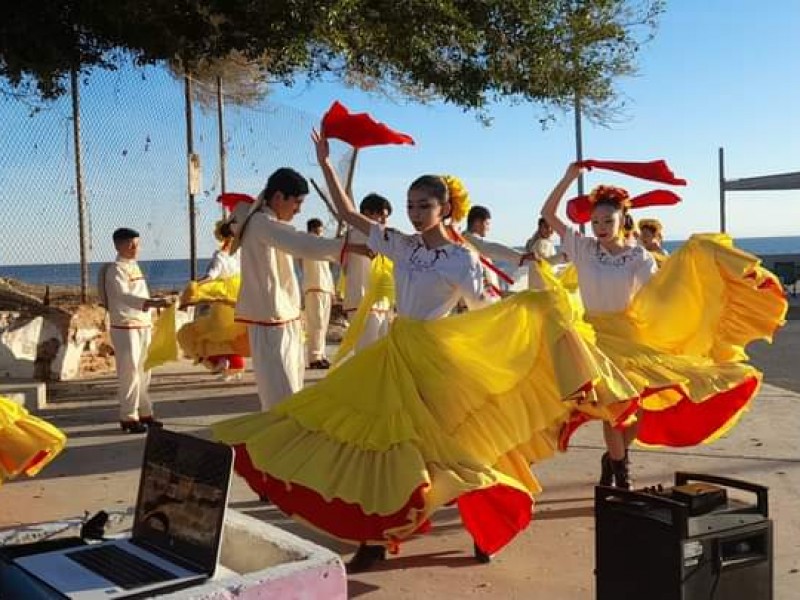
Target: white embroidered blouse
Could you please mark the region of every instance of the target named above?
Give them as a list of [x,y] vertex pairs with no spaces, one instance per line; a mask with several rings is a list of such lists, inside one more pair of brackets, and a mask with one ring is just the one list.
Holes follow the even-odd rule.
[[438,319],[447,316],[462,297],[471,309],[480,308],[493,300],[484,291],[482,268],[477,255],[463,245],[449,244],[438,248],[428,249],[420,234],[409,235],[403,234],[378,224],[373,224],[367,244],[372,251],[383,254],[394,262],[396,305],[398,315],[424,320]]
[[657,270],[656,262],[650,254],[640,246],[628,247],[618,254],[612,254],[603,248],[596,239],[581,236],[576,230],[568,227],[562,242],[562,249],[577,268],[580,292],[583,303],[588,312],[620,312],[626,309],[634,295],[652,276]]

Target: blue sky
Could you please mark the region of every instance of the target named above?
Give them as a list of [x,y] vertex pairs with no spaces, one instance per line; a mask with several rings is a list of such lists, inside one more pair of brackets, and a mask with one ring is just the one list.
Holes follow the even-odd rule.
[[[689,186],[678,190],[685,200],[679,207],[639,211],[638,217],[656,216],[664,222],[668,239],[682,239],[694,232],[715,230],[719,227],[717,148],[726,149],[726,175],[733,178],[800,170],[800,3],[796,0],[671,0],[654,39],[640,50],[638,75],[617,82],[626,104],[623,122],[604,128],[584,122],[584,157],[621,160],[666,159],[676,174],[689,180]],[[538,123],[542,110],[534,105],[495,105],[489,110],[494,123],[487,128],[472,114],[441,103],[428,106],[370,95],[332,82],[274,89],[266,106],[250,112],[228,108],[227,121],[231,138],[228,188],[257,194],[270,170],[287,164],[321,180],[313,159],[308,130],[337,98],[354,111],[364,111],[417,139],[415,146],[369,148],[361,152],[354,190],[357,198],[373,190],[388,196],[396,207],[395,227],[409,229],[404,212],[407,184],[423,173],[449,173],[463,178],[474,203],[488,206],[493,211],[493,238],[516,246],[530,235],[543,200],[574,156],[573,114],[564,114],[544,132]],[[186,257],[184,128],[182,85],[156,69],[133,73],[124,69],[119,73],[91,75],[83,92],[84,139],[95,261],[109,258],[108,238],[114,227],[130,224],[143,230],[145,258]],[[7,144],[0,154],[0,205],[19,217],[0,219],[5,248],[0,263],[70,262],[77,259],[74,193],[68,101],[62,100],[31,119],[22,105],[0,101],[0,132]],[[800,192],[730,193],[728,197],[728,229],[735,237],[800,236]],[[218,212],[213,199],[219,189],[213,116],[197,112],[195,134],[204,165],[203,181],[208,193],[198,198],[200,256],[209,255],[214,243],[208,233]],[[589,173],[586,184],[617,183],[638,192],[650,189],[648,183],[596,172]],[[325,211],[318,199],[311,196],[298,224]]]
[[[584,157],[642,161],[663,157],[690,185],[680,191],[684,203],[676,208],[638,211],[643,216],[658,216],[665,224],[668,237],[677,239],[719,227],[718,146],[726,149],[726,175],[731,178],[800,170],[800,1],[772,0],[766,3],[743,0],[675,0],[668,2],[655,39],[641,50],[638,75],[618,83],[626,103],[626,121],[606,128],[584,123]],[[460,175],[470,189],[473,201],[493,209],[493,237],[516,245],[524,241],[543,201],[575,153],[573,115],[566,114],[543,132],[537,122],[540,111],[534,106],[497,106],[492,109],[493,126],[484,128],[474,117],[450,106],[427,107],[381,101],[333,85],[280,94],[283,100],[321,114],[332,98],[339,98],[353,110],[365,110],[415,137],[418,146],[368,149],[362,152],[356,185],[356,194],[374,189],[386,192],[402,206],[406,184],[425,171]],[[728,231],[739,237],[800,235],[800,191],[796,192],[728,193]],[[593,172],[587,176],[588,187],[608,180],[641,192],[647,189],[647,183]],[[402,216],[394,222],[403,228],[408,222]]]

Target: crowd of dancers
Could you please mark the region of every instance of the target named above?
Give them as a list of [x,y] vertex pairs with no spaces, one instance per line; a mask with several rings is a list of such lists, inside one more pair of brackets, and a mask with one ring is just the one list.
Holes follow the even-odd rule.
[[[103,275],[120,383],[120,427],[135,434],[159,425],[147,396],[148,342],[151,307],[194,308],[194,319],[174,334],[184,354],[231,380],[239,377],[250,356],[262,410],[212,425],[213,437],[236,448],[236,471],[264,501],[334,537],[360,545],[348,568],[352,573],[367,569],[404,541],[429,529],[433,512],[446,505],[456,505],[478,561],[487,562],[529,524],[540,485],[533,472],[535,465],[568,450],[571,435],[584,423],[600,421],[607,450],[600,456],[597,483],[631,489],[629,445],[689,446],[712,441],[733,427],[758,391],[762,375],[747,362],[743,349],[753,339],[769,339],[783,322],[787,305],[780,282],[723,234],[694,235],[670,256],[663,248],[662,225],[655,219],[634,220],[631,211],[639,206],[672,204],[675,196],[662,190],[632,198],[624,188],[602,185],[563,206],[566,193],[585,168],[610,169],[641,179],[681,185],[663,163],[571,163],[541,207],[534,234],[521,251],[490,240],[491,210],[471,205],[465,185],[453,176],[423,175],[409,185],[405,203],[411,234],[387,226],[393,207],[387,198],[372,192],[356,206],[332,167],[328,140],[335,129],[324,125],[311,138],[338,218],[349,226],[343,238],[324,237],[320,219],[309,220],[304,232],[291,225],[309,191],[306,179],[291,167],[275,170],[258,197],[229,193],[222,198],[227,214],[214,231],[220,244],[205,277],[189,285],[177,305],[150,297],[137,266],[138,234],[130,229],[115,233],[118,261]],[[326,355],[325,332],[336,295],[340,296],[350,326],[335,358]],[[526,268],[529,289],[516,288],[501,265]],[[325,378],[304,388],[305,368],[326,369]],[[340,285],[332,277],[329,262],[339,263]],[[591,235],[582,234],[575,226],[588,223]],[[0,423],[0,440],[12,430]]]

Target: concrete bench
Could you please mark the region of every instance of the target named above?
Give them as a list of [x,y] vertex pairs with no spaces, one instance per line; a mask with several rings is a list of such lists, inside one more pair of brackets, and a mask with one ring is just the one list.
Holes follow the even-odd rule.
[[[244,600],[267,599],[294,600],[347,600],[347,579],[343,563],[338,555],[325,548],[252,517],[229,509],[225,518],[220,564],[213,578],[199,585],[179,591],[157,596],[177,600]],[[53,536],[78,535],[82,521],[76,520],[45,523],[0,532],[0,543],[26,543]]]
[[45,408],[47,404],[46,383],[41,381],[5,379],[0,384],[0,395],[24,407],[30,412],[35,414]]

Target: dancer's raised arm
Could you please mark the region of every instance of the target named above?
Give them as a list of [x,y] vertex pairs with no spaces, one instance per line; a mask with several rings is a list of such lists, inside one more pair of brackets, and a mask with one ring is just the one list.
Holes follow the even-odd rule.
[[375,222],[361,214],[357,209],[352,199],[348,196],[331,163],[328,138],[322,133],[313,128],[311,136],[315,146],[318,162],[322,170],[338,215],[350,225],[368,235],[371,227]]
[[564,237],[567,226],[557,215],[557,211],[565,193],[580,174],[581,170],[577,163],[571,163],[568,167],[562,178],[551,192],[544,204],[540,214],[560,237]]

